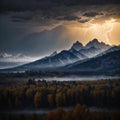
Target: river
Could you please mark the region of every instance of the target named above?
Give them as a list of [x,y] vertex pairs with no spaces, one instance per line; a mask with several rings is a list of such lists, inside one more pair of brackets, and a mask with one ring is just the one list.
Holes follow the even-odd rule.
[[99,75],[101,76],[97,75],[99,76],[77,76],[63,77],[45,77],[39,78],[35,78],[36,81],[40,80],[53,81],[86,81],[99,80],[109,80],[116,79],[120,79],[120,76],[103,76]]
[[[41,115],[49,113],[47,112],[55,111],[55,109],[40,109],[34,110],[30,109],[32,110],[16,110],[6,111],[2,111],[1,110],[0,115],[22,115],[20,114],[27,115],[34,115],[32,114]],[[101,108],[93,107],[89,107],[89,111],[92,112],[97,112],[102,113],[100,112],[107,113],[120,113],[120,110],[119,109],[115,109]],[[65,108],[61,108],[64,109],[66,111],[70,109],[73,109],[73,107],[67,107]]]

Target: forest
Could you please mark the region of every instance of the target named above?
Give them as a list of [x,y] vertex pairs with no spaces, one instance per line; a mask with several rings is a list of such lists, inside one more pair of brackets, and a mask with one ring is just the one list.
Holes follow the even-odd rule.
[[[50,109],[57,109],[53,112],[49,112],[48,115],[41,116],[35,115],[29,118],[35,120],[39,119],[46,120],[98,120],[117,120],[120,116],[119,114],[114,114],[107,115],[103,113],[91,113],[88,108],[91,106],[94,106],[102,108],[107,108],[111,109],[115,108],[119,109],[120,107],[120,84],[119,80],[108,80],[88,81],[52,81],[40,80],[36,81],[33,79],[29,79],[26,81],[27,80],[22,80],[22,82],[16,82],[12,84],[10,84],[4,85],[0,87],[0,111],[7,110],[28,109],[41,109],[45,108]],[[2,117],[6,120],[13,119],[28,119],[23,115],[19,116],[13,117],[12,116],[7,118],[3,116],[0,117]],[[67,111],[66,111],[62,108],[65,107],[71,107],[74,108]]]

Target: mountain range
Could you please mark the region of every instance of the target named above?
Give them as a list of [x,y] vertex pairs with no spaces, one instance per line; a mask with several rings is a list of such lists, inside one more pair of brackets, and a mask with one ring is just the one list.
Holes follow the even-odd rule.
[[63,70],[70,71],[92,71],[96,72],[95,71],[99,72],[107,70],[118,71],[119,71],[120,65],[118,61],[120,61],[120,56],[119,58],[120,52],[120,46],[111,46],[97,40],[98,39],[93,39],[93,40],[89,42],[84,46],[83,45],[83,44],[78,41],[77,41],[74,43],[73,44],[69,50],[64,50],[58,53],[56,51],[54,52],[50,55],[38,60],[27,64],[12,68],[3,70],[4,71],[17,71],[36,70],[56,70],[54,69],[60,70],[58,69],[65,71]]
[[106,54],[102,55],[92,58],[88,59],[84,61],[79,61],[73,64],[65,66],[65,71],[77,71],[81,72],[81,71],[85,73],[90,73],[94,74],[92,73],[96,74],[95,73],[99,74],[103,74],[107,73],[108,75],[108,73],[112,75],[115,74],[120,75],[120,61],[119,63],[120,59],[120,48],[119,46],[119,50],[115,51],[117,50],[110,52],[109,52]]

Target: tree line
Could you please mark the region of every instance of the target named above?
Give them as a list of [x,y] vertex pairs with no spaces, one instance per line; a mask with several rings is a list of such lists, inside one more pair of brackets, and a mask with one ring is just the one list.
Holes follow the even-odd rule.
[[90,81],[61,81],[63,82],[57,81],[51,81],[39,80],[37,81],[30,79],[28,81],[24,81],[19,83],[17,83],[11,86],[1,87],[0,90],[0,110],[6,109],[10,109],[35,108],[52,108],[63,107],[74,106],[79,103],[80,104],[85,104],[88,106],[104,107],[111,108],[120,108],[120,84],[119,80],[110,80]]

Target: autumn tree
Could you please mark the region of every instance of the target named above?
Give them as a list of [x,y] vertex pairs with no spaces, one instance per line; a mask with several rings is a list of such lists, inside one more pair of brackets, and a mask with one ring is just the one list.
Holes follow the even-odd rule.
[[55,104],[54,95],[52,94],[48,94],[48,103],[50,107],[53,107]]
[[56,106],[59,107],[63,105],[64,103],[64,99],[62,93],[57,93],[56,96]]
[[36,108],[40,107],[42,98],[42,94],[40,92],[36,92],[34,96],[34,103]]

